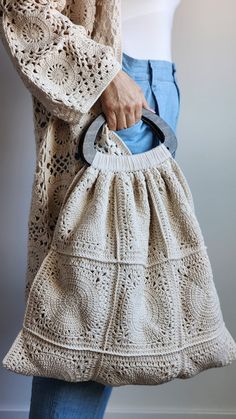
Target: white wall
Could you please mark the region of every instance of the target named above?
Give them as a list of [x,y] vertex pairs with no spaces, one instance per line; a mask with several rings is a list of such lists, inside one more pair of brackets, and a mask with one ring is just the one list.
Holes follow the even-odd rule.
[[[182,0],[182,5],[177,9],[173,35],[173,49],[181,91],[182,103],[178,132],[179,144],[176,157],[186,176],[192,189],[197,215],[203,231],[226,324],[232,335],[236,338],[235,307],[236,284],[235,277],[236,266],[235,249],[236,234],[235,211],[235,198],[236,194],[235,179],[236,172],[235,167],[236,141],[235,129],[236,115],[236,57],[235,46],[236,28],[235,24],[236,8],[236,0]],[[30,195],[35,159],[31,99],[13,67],[1,44],[0,86],[1,98],[0,130],[1,146],[0,182],[1,186],[1,306],[1,360],[21,326],[23,317],[23,283],[25,279],[27,222],[30,200]],[[213,417],[215,419],[236,418],[236,364],[230,366],[206,371],[188,380],[177,380],[158,386],[127,386],[113,389],[107,410],[106,418],[143,419],[147,417],[162,419],[189,419]],[[26,419],[29,402],[31,378],[18,375],[1,368],[0,419]]]

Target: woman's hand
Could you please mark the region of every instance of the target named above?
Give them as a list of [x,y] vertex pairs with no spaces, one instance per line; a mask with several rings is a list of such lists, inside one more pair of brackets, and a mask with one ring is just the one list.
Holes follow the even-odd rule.
[[105,115],[108,128],[115,131],[131,127],[132,125],[141,120],[142,112],[142,108],[145,108],[155,112],[155,110],[151,109],[148,104],[142,90],[132,78],[127,73],[122,70],[120,70],[102,93],[99,98],[102,110]]

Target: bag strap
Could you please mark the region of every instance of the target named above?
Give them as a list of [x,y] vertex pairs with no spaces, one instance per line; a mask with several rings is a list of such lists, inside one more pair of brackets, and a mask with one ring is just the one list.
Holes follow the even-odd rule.
[[[176,151],[177,145],[177,139],[174,132],[170,126],[158,115],[147,109],[143,108],[142,113],[141,119],[150,126],[150,127],[160,140],[166,147],[172,155]],[[96,153],[98,152],[94,146],[94,143],[99,132],[103,128],[106,123],[106,119],[104,113],[100,113],[93,121],[89,126],[82,139],[81,138],[80,151],[82,152],[82,156],[87,163],[91,164],[94,158]],[[116,133],[116,135],[127,150],[127,147],[122,139]]]

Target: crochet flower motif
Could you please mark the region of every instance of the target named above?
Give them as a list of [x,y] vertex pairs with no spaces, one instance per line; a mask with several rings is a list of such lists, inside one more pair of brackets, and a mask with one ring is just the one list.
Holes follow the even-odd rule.
[[32,44],[38,44],[44,42],[44,43],[49,41],[51,36],[51,33],[48,27],[42,20],[35,16],[30,17],[32,18],[28,18],[28,20],[21,28],[23,38],[27,44],[31,43]]
[[[79,287],[75,284],[74,278],[67,276],[65,271],[64,276],[57,289],[57,296],[53,292],[49,298],[49,312],[47,313],[49,318],[54,320],[54,323],[57,324],[58,330],[61,333],[73,335],[75,337],[79,336],[80,329],[84,328],[83,321],[88,319],[88,313],[90,309],[94,310],[94,308],[98,309],[96,302],[96,295],[95,291],[88,281],[80,281]],[[61,329],[62,326],[63,332]],[[70,268],[69,271],[71,273]]]
[[[31,14],[33,15],[27,16],[27,22],[24,17],[15,17],[13,22],[11,20],[8,30],[8,34],[12,41],[15,46],[22,52],[28,51],[32,46],[32,52],[36,52],[40,49],[42,54],[42,49],[46,48],[54,40],[52,39],[59,35],[53,34],[50,30],[49,26],[40,18],[36,15]],[[16,25],[16,29],[13,29],[13,25]]]
[[49,79],[50,79],[59,85],[62,85],[66,83],[69,77],[69,73],[68,68],[64,65],[65,64],[61,62],[59,63],[53,63],[49,69],[48,70],[48,74],[47,72]]
[[75,71],[73,67],[66,59],[65,53],[54,53],[54,55],[45,57],[40,63],[39,68],[40,74],[44,73],[46,76],[47,88],[55,93],[59,93],[63,87],[63,89],[65,94],[68,95],[73,93],[73,90],[75,90],[78,83],[78,79]]
[[[162,302],[161,298],[157,299],[155,294],[149,290],[142,289],[142,286],[137,286],[134,292],[134,297],[132,301],[132,311],[130,308],[130,317],[131,321],[130,325],[134,334],[138,340],[139,335],[143,335],[144,329],[151,336],[155,339],[161,333],[168,321],[170,321],[170,314],[166,307],[166,301]],[[140,301],[140,306],[139,304],[138,308],[135,302]]]

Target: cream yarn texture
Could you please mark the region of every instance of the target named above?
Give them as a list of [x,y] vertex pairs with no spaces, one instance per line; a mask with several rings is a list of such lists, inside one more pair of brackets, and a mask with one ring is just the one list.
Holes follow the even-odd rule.
[[[100,153],[93,166],[87,167],[74,158],[80,136],[101,110],[97,99],[122,67],[120,0],[15,0],[0,0],[0,36],[15,67],[32,97],[36,152],[36,161],[28,226],[28,257],[25,293],[26,308],[23,326],[2,362],[5,367],[19,374],[54,377],[70,381],[94,380],[118,386],[126,384],[157,384],[175,378],[188,378],[207,368],[226,365],[236,358],[235,342],[225,327],[206,249],[194,211],[192,196],[186,181],[178,165],[163,146],[137,158],[119,155],[119,164],[113,155],[109,163],[106,153]],[[108,144],[108,153],[112,148],[118,155],[116,145]]]
[[84,164],[78,172],[67,190],[58,218],[50,248],[33,281],[28,298],[23,326],[3,361],[3,366],[19,374],[53,377],[73,382],[91,380],[114,386],[133,384],[157,385],[177,378],[189,378],[209,368],[226,366],[236,359],[236,344],[225,325],[203,236],[195,213],[193,199],[188,183],[179,166],[165,146],[161,145],[144,153],[133,155],[109,155],[98,151],[91,165]]
[[48,252],[62,201],[70,183],[81,166],[81,161],[74,158],[80,136],[87,127],[101,110],[97,99],[122,67],[122,58],[120,29],[120,0],[48,0],[0,0],[0,37],[14,66],[32,97],[32,106],[35,140],[36,161],[32,188],[32,195],[28,223],[28,245],[25,287],[25,301],[26,303],[32,282],[44,258]]

